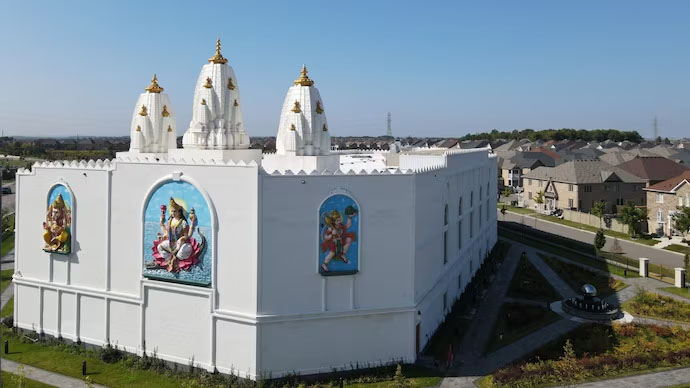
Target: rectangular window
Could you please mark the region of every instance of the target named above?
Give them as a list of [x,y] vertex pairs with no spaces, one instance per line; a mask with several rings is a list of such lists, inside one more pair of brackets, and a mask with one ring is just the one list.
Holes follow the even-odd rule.
[[470,196],[470,207],[473,207],[473,191],[471,191]]
[[445,264],[448,262],[447,247],[448,233],[446,229],[443,234],[443,263]]
[[683,206],[683,199],[684,198],[680,197],[678,199],[678,206],[681,207]]
[[473,212],[471,212],[470,215],[470,237],[472,240],[473,236],[473,227],[474,221]]
[[532,178],[528,179],[528,185],[530,185],[531,187],[532,183],[532,179],[530,179]]
[[458,249],[462,249],[462,220],[458,221]]
[[620,184],[616,184],[615,186],[615,190],[616,192],[620,192]]
[[462,201],[462,197],[460,197],[458,203],[458,215],[461,216],[462,214],[462,209],[463,211],[462,206],[463,202]]
[[584,188],[584,192],[592,192],[592,186],[590,185],[585,185]]
[[658,209],[657,214],[657,222],[663,222],[663,211],[660,209]]
[[462,277],[461,273],[459,274],[458,275],[458,289],[462,289]]
[[664,201],[664,195],[661,193],[657,193],[656,198],[656,202],[659,203],[663,203]]
[[571,191],[572,192],[574,188],[574,185],[573,184],[569,184],[568,187],[568,191]]
[[690,194],[686,194],[685,206],[688,207],[690,207]]
[[539,180],[538,183],[538,187],[542,187],[543,183],[543,181]]
[[574,206],[574,200],[571,198],[569,198],[568,201],[568,207],[572,209]]

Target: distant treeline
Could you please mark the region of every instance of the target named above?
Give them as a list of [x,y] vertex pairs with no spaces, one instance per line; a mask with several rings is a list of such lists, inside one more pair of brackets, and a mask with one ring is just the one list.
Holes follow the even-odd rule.
[[479,140],[488,139],[492,141],[497,139],[518,140],[525,138],[531,141],[540,140],[562,140],[566,139],[602,142],[606,140],[611,140],[616,142],[627,141],[639,143],[645,139],[636,131],[621,131],[613,129],[596,129],[592,130],[578,129],[551,129],[543,130],[523,129],[525,130],[502,131],[494,130],[489,133],[466,134],[461,140]]

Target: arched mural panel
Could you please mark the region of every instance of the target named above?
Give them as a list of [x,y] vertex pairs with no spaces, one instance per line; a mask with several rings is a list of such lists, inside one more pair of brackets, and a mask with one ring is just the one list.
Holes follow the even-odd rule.
[[48,197],[46,217],[43,223],[43,229],[44,251],[53,253],[68,254],[71,252],[72,233],[72,222],[73,200],[71,192],[64,184],[56,184],[50,190]]
[[169,181],[158,186],[151,195],[145,207],[144,221],[143,274],[146,278],[203,286],[210,286],[212,282],[212,254],[213,240],[211,214],[208,204],[199,190],[192,184],[182,181]]
[[320,274],[325,276],[344,275],[351,275],[357,273],[359,268],[359,208],[354,199],[347,195],[341,194],[336,194],[327,198],[322,204],[319,210],[319,252],[318,269]]

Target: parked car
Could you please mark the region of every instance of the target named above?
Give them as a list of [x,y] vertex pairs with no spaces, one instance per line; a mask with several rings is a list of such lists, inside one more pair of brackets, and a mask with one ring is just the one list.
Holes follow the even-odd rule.
[[3,196],[5,194],[11,194],[12,192],[11,188],[9,187],[2,187],[2,192]]

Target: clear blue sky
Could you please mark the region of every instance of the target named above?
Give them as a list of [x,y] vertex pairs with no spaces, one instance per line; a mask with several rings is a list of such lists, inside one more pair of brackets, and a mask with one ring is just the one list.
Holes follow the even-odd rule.
[[202,1],[197,2],[91,1],[4,1],[0,11],[0,128],[10,135],[127,135],[136,99],[155,72],[176,110],[179,136],[189,125],[194,84],[200,68],[213,53],[216,36],[223,40],[223,52],[235,70],[242,95],[245,126],[251,136],[276,134],[282,100],[305,62],[322,96],[333,135],[376,135],[384,133],[386,112],[392,112],[394,136],[461,136],[469,132],[531,128],[601,128],[636,129],[646,136],[651,135],[652,118],[658,114],[662,137],[690,136],[690,1],[506,1],[497,2],[367,1],[297,1],[266,2]]

